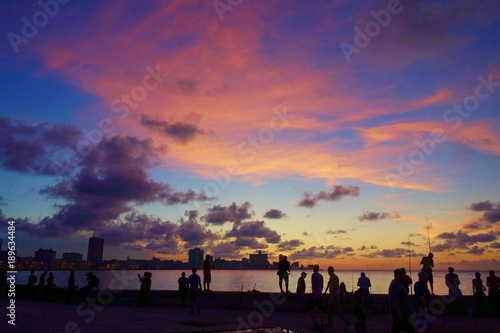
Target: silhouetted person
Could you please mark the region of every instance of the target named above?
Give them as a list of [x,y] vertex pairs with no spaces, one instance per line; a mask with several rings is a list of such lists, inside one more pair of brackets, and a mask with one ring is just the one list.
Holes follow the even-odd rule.
[[[311,297],[309,300],[308,307],[311,318],[314,324],[312,330],[324,331],[324,327],[323,312],[322,310],[323,306],[323,297],[322,293],[324,280],[323,281],[323,276],[319,272],[319,265],[313,265],[313,273],[311,277],[312,293]],[[319,325],[316,319],[316,314],[318,314],[319,320]]]
[[391,333],[400,333],[402,332],[413,333],[414,331],[413,327],[410,322],[410,318],[412,311],[412,304],[408,293],[402,284],[405,275],[401,269],[396,269],[394,272],[394,280],[391,281],[389,289],[390,310],[393,322]]
[[325,296],[329,289],[330,291],[330,295],[328,299],[328,308],[327,312],[328,324],[326,325],[330,326],[333,325],[333,315],[337,314],[344,323],[344,329],[347,329],[350,325],[350,323],[343,312],[340,308],[339,303],[340,299],[339,298],[340,293],[339,286],[340,285],[338,276],[334,273],[334,269],[331,265],[328,269],[328,273],[330,277],[325,290]]
[[190,313],[194,313],[195,307],[197,311],[199,313],[201,312],[200,311],[197,299],[197,293],[202,290],[200,289],[202,288],[201,283],[201,278],[196,274],[197,270],[196,268],[192,268],[192,273],[189,277],[190,287],[189,297],[191,304],[191,309]]
[[301,312],[305,311],[305,296],[306,286],[305,277],[307,276],[307,272],[302,272],[301,275],[297,281],[297,289],[296,289],[299,308]]
[[47,271],[44,271],[41,275],[39,279],[38,286],[38,291],[37,298],[41,298],[44,291],[45,286],[46,278]]
[[434,294],[433,289],[433,278],[432,269],[434,266],[434,262],[433,257],[434,257],[433,253],[429,253],[427,257],[423,257],[420,263],[420,264],[424,265],[422,267],[422,271],[425,271],[428,275],[428,281],[430,285],[431,289],[431,293]]
[[7,280],[6,271],[5,269],[0,269],[0,306],[2,306],[1,302],[2,298],[3,294],[4,295],[7,284]]
[[421,270],[418,274],[419,280],[415,283],[414,288],[416,300],[418,315],[418,323],[423,325],[422,327],[418,326],[417,328],[419,332],[432,332],[432,328],[433,324],[435,318],[429,316],[430,314],[429,310],[432,297],[427,285],[428,278],[428,274]]
[[36,284],[38,280],[37,276],[36,278],[35,271],[33,270],[31,270],[31,273],[28,279],[28,283],[27,286],[30,287],[34,287]]
[[488,289],[488,298],[494,313],[499,311],[500,305],[500,277],[496,276],[494,271],[490,269],[489,274],[489,275],[486,280]]
[[203,262],[203,286],[205,291],[212,291],[210,290],[211,276],[211,268],[215,267],[211,265],[210,262],[210,257],[208,254],[205,256],[205,260]]
[[405,275],[405,277],[402,283],[408,293],[410,294],[410,285],[414,284],[413,283],[413,281],[410,276],[406,273],[406,269],[405,268],[401,268],[401,269]]
[[55,279],[52,272],[50,272],[48,277],[47,280],[46,286],[49,288],[52,288],[56,286],[55,281]]
[[66,303],[71,303],[75,300],[76,294],[75,276],[75,272],[72,270],[68,279],[68,287],[66,293]]
[[481,278],[481,274],[477,271],[475,274],[475,279],[472,280],[472,289],[476,304],[480,310],[484,310],[486,303],[486,299],[485,295],[486,287],[485,287]]
[[86,274],[87,284],[87,286],[83,287],[79,290],[79,295],[80,301],[87,303],[87,298],[89,298],[93,289],[99,287],[99,278],[98,278],[91,272],[90,272]]
[[181,276],[178,280],[179,288],[179,292],[181,300],[182,306],[186,306],[186,302],[189,294],[189,280],[186,276],[186,272],[182,272]]
[[152,280],[151,282],[152,274],[149,272],[144,272],[144,275],[141,277],[139,273],[138,276],[140,283],[140,290],[139,295],[138,306],[148,306],[150,301],[151,288]]
[[279,285],[281,293],[285,293],[282,286],[283,282],[284,279],[285,283],[286,293],[290,293],[289,290],[289,281],[290,263],[291,262],[287,261],[287,256],[284,256],[282,260],[280,261],[279,261],[277,274],[279,277]]
[[358,285],[360,291],[363,296],[363,300],[362,305],[363,303],[364,308],[367,312],[370,310],[371,306],[371,297],[369,289],[371,286],[371,282],[364,272],[361,272],[359,279],[358,277],[357,287]]
[[354,292],[353,314],[356,318],[356,324],[355,322],[356,333],[367,333],[366,321],[368,317],[367,312],[364,305],[363,296],[363,295],[360,288]]
[[31,299],[35,297],[36,290],[36,286],[38,279],[35,274],[35,272],[36,271],[32,270],[30,275],[28,279],[27,290],[27,296],[30,300]]

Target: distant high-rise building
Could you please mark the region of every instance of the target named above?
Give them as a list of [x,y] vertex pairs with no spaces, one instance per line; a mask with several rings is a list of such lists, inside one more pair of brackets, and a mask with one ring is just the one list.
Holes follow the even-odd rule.
[[0,252],[2,249],[2,245],[3,241],[4,240],[0,239]]
[[64,253],[62,258],[65,263],[80,263],[83,259],[83,254],[74,252],[70,252],[72,253]]
[[265,267],[270,265],[268,259],[268,254],[263,254],[262,251],[258,251],[258,253],[256,254],[251,254],[249,255],[250,265],[253,266]]
[[40,248],[39,250],[35,251],[34,261],[41,263],[50,268],[55,267],[56,263],[56,251],[52,250],[51,248],[49,249],[42,249]]
[[204,258],[204,251],[198,248],[194,248],[194,249],[189,250],[189,258],[188,262],[190,267],[194,267],[198,268],[202,267],[203,262]]
[[102,262],[103,258],[104,238],[92,237],[89,240],[87,257],[87,261],[94,263]]

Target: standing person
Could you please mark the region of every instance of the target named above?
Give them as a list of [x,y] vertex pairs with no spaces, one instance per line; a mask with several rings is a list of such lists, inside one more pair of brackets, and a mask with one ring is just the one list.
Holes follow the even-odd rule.
[[336,313],[341,319],[344,323],[344,329],[347,329],[350,325],[349,321],[339,306],[339,297],[340,293],[339,286],[339,280],[338,276],[334,273],[334,269],[331,265],[328,269],[328,273],[330,277],[327,286],[325,290],[325,296],[329,289],[330,291],[330,296],[328,300],[328,309],[327,314],[328,322],[327,326],[333,325],[333,314]]
[[76,293],[75,276],[75,272],[72,270],[68,279],[68,286],[66,294],[66,303],[70,303],[74,301],[75,299]]
[[356,318],[356,324],[355,322],[356,333],[367,333],[366,321],[368,317],[367,312],[365,309],[363,302],[363,295],[360,288],[354,292],[353,314]]
[[411,278],[406,272],[405,268],[401,268],[405,276],[404,280],[403,281],[403,285],[408,293],[410,294],[410,285],[414,284]]
[[186,305],[186,301],[188,297],[189,293],[189,280],[190,279],[186,278],[186,273],[182,271],[181,277],[178,279],[179,291],[180,296],[182,305],[184,308]]
[[137,306],[141,307],[142,306],[148,306],[150,301],[151,288],[152,280],[151,282],[152,274],[149,272],[144,272],[144,275],[141,277],[139,273],[138,276],[140,283],[140,287],[139,298]]
[[474,298],[475,296],[476,303],[480,309],[484,309],[486,303],[486,299],[484,291],[486,291],[486,289],[481,278],[481,274],[477,271],[475,274],[475,279],[472,280],[472,287]]
[[446,285],[449,289],[449,296],[455,296],[459,302],[462,300],[463,296],[459,288],[460,282],[458,275],[454,272],[454,268],[449,266],[448,271],[449,273],[445,275],[445,283]]
[[[322,295],[323,285],[324,282],[323,277],[319,272],[319,265],[313,265],[313,273],[311,277],[312,293],[308,306],[310,315],[314,325],[312,328],[312,330],[324,331],[324,324],[322,308],[323,306],[323,299]],[[318,313],[320,325],[316,320],[316,313]]]
[[0,269],[0,306],[2,306],[1,301],[3,295],[5,291],[5,289],[7,285],[7,281],[6,270],[4,269]]
[[431,295],[427,285],[428,278],[428,274],[421,270],[418,274],[419,280],[415,283],[414,288],[416,299],[418,314],[419,322],[426,326],[419,331],[426,332],[432,332],[433,321],[434,317],[429,317],[429,307],[431,300]]
[[31,273],[28,279],[28,283],[27,286],[30,287],[34,287],[36,284],[38,280],[35,274],[35,271],[33,270],[31,270]]
[[35,274],[35,271],[33,270],[32,269],[31,274],[28,279],[27,290],[27,298],[30,299],[34,298],[35,296],[36,285],[38,280],[38,279]]
[[194,309],[196,308],[198,313],[200,313],[200,311],[197,299],[197,293],[201,290],[202,286],[201,285],[201,281],[200,276],[196,274],[197,270],[197,269],[193,267],[192,270],[192,275],[190,275],[188,279],[189,279],[190,285],[189,297],[191,304],[191,310],[189,313],[193,314],[194,313]]
[[364,272],[361,272],[359,279],[358,277],[357,287],[358,285],[360,290],[363,297],[363,301],[362,303],[366,311],[369,311],[371,306],[371,298],[369,289],[371,286],[371,282]]
[[428,275],[428,279],[431,289],[432,296],[433,294],[434,296],[433,287],[433,280],[432,269],[434,266],[434,262],[433,257],[434,257],[433,253],[429,253],[427,257],[423,257],[420,263],[420,264],[424,265],[422,267],[422,271],[425,271]]
[[277,275],[279,276],[279,285],[281,293],[284,293],[282,285],[284,279],[285,283],[286,293],[290,293],[289,288],[289,281],[290,263],[291,262],[287,261],[287,256],[283,256],[283,258],[279,263]]
[[497,311],[500,306],[500,277],[496,276],[494,271],[490,269],[489,274],[489,275],[486,280],[488,289],[488,298],[492,307],[493,311]]
[[404,277],[404,275],[400,268],[394,271],[394,280],[391,281],[389,289],[390,310],[393,322],[391,333],[398,333],[404,332],[409,333],[413,333],[414,331],[413,327],[410,322],[410,318],[412,311],[412,304],[408,293],[402,284]]
[[210,260],[210,255],[206,254],[205,259],[203,262],[203,283],[204,291],[212,291],[210,290],[211,276],[211,268],[215,267],[211,265]]
[[305,278],[308,274],[306,272],[302,272],[297,282],[297,287],[296,291],[298,296],[298,300],[299,308],[301,312],[304,312],[305,308],[305,300],[304,300],[306,288]]

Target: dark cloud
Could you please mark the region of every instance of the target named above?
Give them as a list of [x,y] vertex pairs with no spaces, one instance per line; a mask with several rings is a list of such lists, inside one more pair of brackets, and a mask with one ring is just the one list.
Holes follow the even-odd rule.
[[473,235],[469,235],[461,230],[455,233],[447,232],[437,235],[437,238],[444,239],[448,240],[453,245],[460,248],[467,248],[467,246],[480,242],[490,242],[495,241],[499,233],[500,232],[493,232]]
[[165,121],[159,120],[154,120],[143,114],[141,117],[141,124],[149,128],[161,131],[164,134],[170,137],[178,139],[181,143],[185,144],[194,139],[198,135],[203,135],[205,132],[196,125],[194,124],[183,122],[169,123]]
[[209,209],[207,214],[201,218],[211,224],[221,225],[227,222],[236,222],[238,223],[245,219],[251,218],[254,213],[251,209],[252,205],[248,202],[246,202],[239,206],[234,202],[229,206],[227,207],[216,205]]
[[272,230],[266,226],[264,221],[255,221],[251,222],[243,222],[237,225],[233,226],[232,230],[226,233],[225,237],[248,238],[265,238],[266,242],[275,244],[280,242],[281,238],[279,234],[274,230]]
[[303,249],[299,251],[294,252],[289,256],[290,260],[307,259],[317,259],[321,258],[328,259],[334,258],[339,255],[343,253],[341,249],[333,249],[335,250],[326,249],[323,247],[318,247],[314,246],[307,249]]
[[46,123],[36,124],[28,124],[19,122],[15,122],[10,118],[0,117],[0,166],[4,169],[24,173],[29,173],[39,175],[67,175],[68,171],[63,172],[62,170],[70,170],[70,163],[64,159],[64,150],[70,147],[77,147],[79,140],[83,134],[77,127],[60,124],[50,124]]
[[441,244],[438,244],[433,246],[432,249],[433,252],[443,252],[443,251],[452,249],[454,247],[449,243],[445,243]]
[[259,249],[265,249],[269,247],[268,245],[263,243],[259,243],[256,239],[252,238],[239,238],[232,242],[236,247],[240,248]]
[[195,221],[186,221],[182,222],[178,229],[178,234],[182,241],[186,242],[185,248],[191,248],[195,246],[199,246],[203,245],[206,241],[213,240],[218,238],[213,232],[209,230],[204,226]]
[[310,192],[306,192],[303,194],[303,198],[299,201],[298,206],[301,207],[311,208],[315,207],[319,200],[332,201],[337,201],[341,199],[345,196],[352,196],[357,197],[360,192],[359,187],[355,186],[334,186],[333,191],[329,192],[321,191],[318,194],[314,195]]
[[362,216],[358,217],[359,221],[376,221],[388,218],[391,218],[395,219],[400,218],[400,216],[396,214],[392,214],[385,212],[366,212],[368,211],[364,212]]
[[170,84],[168,89],[173,92],[183,94],[193,94],[198,92],[198,83],[196,80],[192,79],[182,79],[176,78],[173,84]]
[[326,231],[326,234],[344,234],[348,233],[344,230],[330,230]]
[[480,223],[476,222],[472,222],[474,223],[470,223],[466,225],[464,225],[464,229],[480,229],[481,227]]
[[312,236],[312,234],[311,234],[306,231],[302,232],[302,235],[305,236]]
[[500,243],[496,242],[492,243],[489,245],[491,248],[500,248]]
[[467,252],[467,253],[477,255],[482,255],[484,254],[485,248],[480,248],[477,246],[472,246],[474,247]]
[[455,239],[456,237],[454,233],[450,232],[445,232],[443,233],[442,233],[436,236],[437,238],[444,239]]
[[410,246],[414,246],[417,245],[413,242],[409,241],[403,241],[402,240],[401,245]]
[[481,202],[473,203],[467,208],[473,211],[480,212],[484,212],[481,219],[490,223],[496,223],[500,221],[500,203],[493,203],[489,201],[483,201]]
[[489,201],[481,201],[483,202],[472,203],[468,208],[469,210],[476,211],[488,211],[493,209],[493,204]]
[[287,241],[282,242],[277,245],[277,249],[280,251],[291,251],[300,246],[304,244],[301,240],[297,239],[293,240]]
[[241,247],[236,245],[234,242],[222,242],[212,247],[211,246],[212,253],[217,254],[218,257],[236,259],[243,257],[240,251]]
[[[124,214],[133,212],[132,206],[156,202],[168,205],[183,204],[193,201],[206,201],[215,199],[191,190],[185,192],[177,191],[167,184],[153,181],[146,170],[156,164],[156,152],[150,140],[143,140],[133,137],[123,137],[115,136],[110,138],[104,138],[87,150],[85,156],[80,156],[79,164],[53,185],[41,189],[39,193],[57,201],[55,207],[57,211],[54,215],[44,217],[37,223],[31,223],[27,220],[19,219],[18,230],[27,232],[34,237],[69,237],[81,231],[99,232],[105,235],[112,244],[129,243],[140,239],[144,240],[143,231],[134,220],[148,221],[145,228],[158,227],[159,222],[150,217],[135,215],[129,220],[121,221],[120,217]],[[9,118],[1,118],[0,123],[2,140],[0,144],[0,163],[3,168],[20,172],[51,175],[58,170],[48,170],[53,167],[52,160],[58,160],[60,151],[64,145],[77,145],[77,141],[81,133],[75,128],[62,125],[35,125],[13,124]],[[19,156],[15,156],[15,149],[21,147],[26,148]],[[158,240],[152,233],[150,239]],[[138,237],[131,236],[130,233],[137,233]],[[13,162],[17,159],[23,162]],[[173,245],[172,241],[167,246]],[[122,232],[128,229],[132,231]]]
[[343,252],[346,253],[350,252],[354,252],[354,249],[351,247],[347,247],[343,249]]
[[[379,250],[366,255],[360,255],[362,256],[370,258],[380,257],[391,258],[400,258],[408,255],[408,250],[403,248],[396,248],[394,249],[389,249]],[[410,251],[411,254],[415,255],[414,251]]]
[[270,210],[266,212],[264,216],[265,218],[276,219],[281,219],[287,216],[286,215],[286,214],[281,211],[277,209],[270,209]]

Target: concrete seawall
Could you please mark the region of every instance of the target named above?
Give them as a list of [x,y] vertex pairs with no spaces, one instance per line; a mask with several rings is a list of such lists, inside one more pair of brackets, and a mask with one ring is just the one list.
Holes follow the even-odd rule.
[[[264,305],[268,306],[272,305],[275,311],[299,311],[298,300],[298,295],[294,293],[288,294],[257,292],[202,292],[198,294],[199,307],[206,308],[252,310]],[[123,290],[94,289],[91,294],[100,304],[115,305],[136,306],[139,296],[139,290]],[[447,314],[472,315],[478,313],[473,296],[464,296],[464,305],[458,313],[451,304],[450,297],[446,296],[435,296],[435,305],[441,314]],[[150,301],[150,306],[180,307],[181,303],[178,291],[166,290],[152,290]],[[51,302],[65,302],[67,292],[65,288],[57,287],[53,288],[46,288],[42,294],[41,299]],[[374,294],[372,298],[372,313],[389,314],[389,300],[388,295]],[[29,298],[36,294],[37,287],[29,291],[25,285],[16,285],[17,298]],[[340,305],[347,313],[352,311],[353,298],[351,294],[341,295]],[[412,300],[415,304],[415,296],[411,295]],[[309,295],[305,294],[306,304]]]

